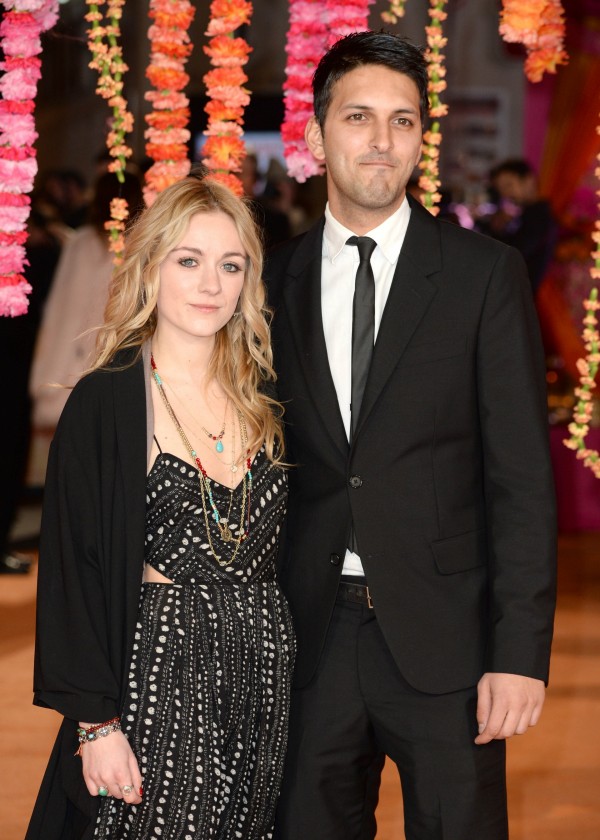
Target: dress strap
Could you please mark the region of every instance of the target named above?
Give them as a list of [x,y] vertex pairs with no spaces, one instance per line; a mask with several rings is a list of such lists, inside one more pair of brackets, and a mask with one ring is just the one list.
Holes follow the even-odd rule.
[[158,448],[160,454],[163,454],[163,451],[155,434],[154,436],[153,434],[153,438]]

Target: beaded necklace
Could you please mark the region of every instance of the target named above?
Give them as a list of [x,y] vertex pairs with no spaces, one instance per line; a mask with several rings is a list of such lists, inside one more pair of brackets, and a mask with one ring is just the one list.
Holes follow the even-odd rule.
[[226,400],[225,410],[222,427],[220,432],[217,436],[213,434],[202,425],[202,430],[211,440],[216,442],[215,449],[218,453],[222,453],[224,449],[224,445],[222,441],[223,437],[225,433],[226,425],[226,418],[228,399]]
[[[151,355],[152,375],[166,409],[178,432],[192,460],[198,469],[205,525],[209,546],[217,562],[221,567],[225,567],[233,563],[243,542],[248,538],[250,526],[250,506],[253,475],[252,477],[250,451],[246,448],[246,457],[242,482],[242,497],[240,517],[240,522],[244,524],[244,531],[235,538],[229,526],[229,518],[231,513],[233,490],[230,491],[230,501],[227,519],[221,516],[216,506],[213,495],[210,478],[201,462],[197,452],[192,447],[167,398],[153,355]],[[208,498],[212,518],[217,526],[221,540],[225,543],[231,542],[235,544],[235,548],[231,557],[224,560],[217,553],[213,544],[209,520],[209,511],[206,500]],[[242,413],[237,410],[240,433],[240,440],[242,452],[248,441],[247,429]]]

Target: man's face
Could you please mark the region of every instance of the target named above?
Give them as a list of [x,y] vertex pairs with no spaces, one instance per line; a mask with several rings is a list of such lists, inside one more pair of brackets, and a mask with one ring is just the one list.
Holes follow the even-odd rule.
[[331,99],[322,132],[314,117],[307,124],[306,138],[309,148],[316,159],[326,163],[327,171],[328,197],[332,213],[338,220],[357,233],[365,232],[383,221],[399,207],[405,195],[405,187],[421,155],[422,132],[419,108],[420,100],[417,86],[408,76],[379,65],[365,65],[347,73],[333,86]]

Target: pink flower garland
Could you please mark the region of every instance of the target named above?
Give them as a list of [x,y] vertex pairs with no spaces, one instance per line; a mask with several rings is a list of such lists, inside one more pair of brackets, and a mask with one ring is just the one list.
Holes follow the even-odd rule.
[[0,43],[5,59],[0,65],[4,72],[0,80],[0,205],[0,315],[13,317],[26,313],[28,306],[27,295],[32,291],[23,274],[26,263],[25,244],[27,237],[26,225],[30,209],[30,199],[27,193],[31,192],[37,169],[36,154],[34,144],[37,138],[33,114],[37,83],[41,75],[41,33],[53,27],[58,17],[58,0],[2,0],[6,11],[0,24]]
[[286,68],[287,79],[284,84],[285,114],[281,129],[285,156],[289,175],[302,183],[309,177],[323,173],[323,167],[316,162],[306,145],[304,138],[304,131],[307,121],[313,115],[312,94],[312,77],[319,60],[329,47],[342,37],[353,32],[366,29],[368,24],[368,7],[374,0],[349,0],[342,2],[315,0],[290,0],[290,25],[285,49],[288,57]]

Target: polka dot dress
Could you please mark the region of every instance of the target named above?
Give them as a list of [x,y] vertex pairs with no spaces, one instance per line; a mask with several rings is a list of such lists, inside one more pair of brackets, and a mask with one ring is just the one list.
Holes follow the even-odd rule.
[[[117,840],[192,840],[240,838],[250,840],[271,838],[287,740],[288,712],[295,643],[289,609],[274,577],[280,523],[285,511],[287,489],[285,472],[270,465],[263,448],[254,459],[249,538],[241,546],[233,563],[222,567],[215,559],[207,539],[198,474],[190,465],[166,453],[159,454],[148,477],[146,561],[174,583],[144,583],[122,723],[140,765],[144,789],[143,803],[133,807],[111,797],[101,800],[94,838]],[[242,484],[233,490],[211,481],[216,506],[224,517],[232,505],[228,523],[235,536],[241,529]],[[212,544],[223,560],[231,556],[236,543],[222,543],[215,523],[211,523]]]

